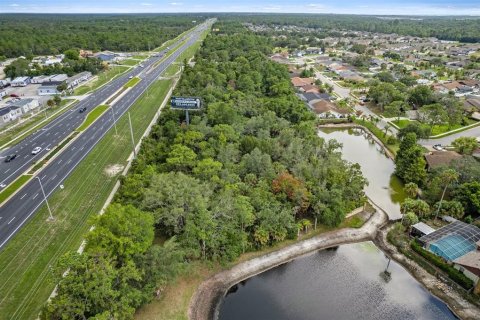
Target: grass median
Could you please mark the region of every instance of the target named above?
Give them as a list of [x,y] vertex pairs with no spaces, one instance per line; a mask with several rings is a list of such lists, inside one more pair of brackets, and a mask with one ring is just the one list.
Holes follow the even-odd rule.
[[[35,319],[55,286],[50,269],[62,255],[69,250],[76,250],[90,226],[89,219],[100,211],[119,176],[118,168],[124,167],[132,149],[124,147],[130,144],[128,117],[125,115],[117,120],[118,137],[114,137],[114,132],[112,128],[63,183],[64,189],[55,191],[48,200],[56,221],[47,223],[48,213],[44,205],[0,252],[0,319]],[[138,141],[157,111],[171,85],[171,80],[160,80],[151,85],[148,98],[145,93],[130,109],[135,140]]]
[[80,132],[85,130],[86,129],[106,111],[109,107],[108,105],[100,105],[96,107],[87,115],[85,121],[75,130]]
[[95,90],[109,81],[117,77],[127,71],[130,67],[122,66],[115,66],[108,69],[102,72],[97,75],[97,79],[89,82],[86,84],[81,86],[74,90],[74,95],[82,95],[94,90]]
[[134,87],[138,82],[140,82],[141,79],[138,77],[134,77],[128,81],[124,86],[124,88]]
[[138,64],[142,61],[131,59],[126,59],[118,62],[120,63],[118,64],[122,65],[133,66]]

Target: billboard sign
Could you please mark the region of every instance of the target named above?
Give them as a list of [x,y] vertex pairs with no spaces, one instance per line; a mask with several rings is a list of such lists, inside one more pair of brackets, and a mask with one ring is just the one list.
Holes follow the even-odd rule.
[[201,99],[196,97],[171,97],[171,108],[173,109],[188,110],[197,110],[201,108]]

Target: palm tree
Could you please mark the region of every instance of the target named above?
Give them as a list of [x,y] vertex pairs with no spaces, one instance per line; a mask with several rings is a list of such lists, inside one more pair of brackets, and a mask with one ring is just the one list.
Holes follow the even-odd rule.
[[389,133],[390,129],[390,125],[389,124],[385,124],[384,128],[385,132],[384,136],[388,135],[387,134],[388,131]]
[[453,169],[447,169],[442,172],[440,176],[441,181],[445,181],[445,184],[439,204],[435,217],[434,222],[436,222],[439,212],[441,208],[442,202],[447,188],[450,184],[450,183],[458,181],[459,176],[458,172]]
[[415,199],[417,196],[419,192],[419,189],[417,184],[412,182],[408,183],[404,186],[404,191],[407,195],[410,198]]

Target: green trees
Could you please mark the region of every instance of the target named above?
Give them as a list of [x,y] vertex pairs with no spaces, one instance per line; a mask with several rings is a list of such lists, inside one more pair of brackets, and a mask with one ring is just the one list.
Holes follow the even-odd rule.
[[395,174],[407,183],[412,182],[416,183],[418,185],[422,184],[426,176],[426,164],[421,147],[416,142],[416,137],[415,133],[408,133],[401,141],[399,150],[395,159],[396,168],[395,170]]
[[68,49],[70,50],[66,50],[64,53],[66,59],[74,60],[78,60],[79,58],[79,51],[75,49]]
[[459,153],[464,154],[471,155],[478,147],[479,149],[479,143],[475,137],[459,137],[452,142],[452,145]]

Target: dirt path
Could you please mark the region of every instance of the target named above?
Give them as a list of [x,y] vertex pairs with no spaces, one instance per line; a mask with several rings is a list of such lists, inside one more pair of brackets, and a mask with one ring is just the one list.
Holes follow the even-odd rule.
[[378,230],[387,223],[388,217],[383,211],[378,209],[360,229],[343,229],[325,233],[315,237],[300,242],[263,256],[241,263],[228,270],[219,273],[206,280],[199,286],[191,300],[189,305],[188,316],[190,320],[201,320],[214,319],[216,315],[218,304],[220,300],[231,286],[239,282],[294,259],[314,251],[340,245],[346,243],[360,242],[374,239]]

